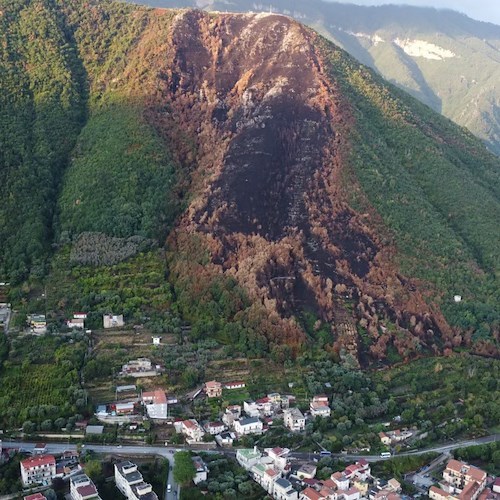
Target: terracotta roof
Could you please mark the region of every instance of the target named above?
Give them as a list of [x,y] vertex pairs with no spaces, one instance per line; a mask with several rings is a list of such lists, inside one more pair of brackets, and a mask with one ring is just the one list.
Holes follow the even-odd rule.
[[272,468],[265,470],[265,472],[266,474],[272,477],[274,477],[280,473],[276,470]]
[[320,500],[325,497],[323,497],[315,490],[310,487],[307,487],[306,489],[302,491],[301,495],[311,500]]
[[470,465],[469,469],[466,474],[476,481],[481,482],[487,477],[487,473],[484,471],[476,467]]
[[97,494],[97,491],[95,486],[93,485],[86,485],[78,488],[77,489],[78,493],[83,497],[93,494]]
[[337,490],[337,485],[332,479],[329,479],[322,481],[322,484],[326,487],[336,490]]
[[452,470],[456,472],[461,472],[462,467],[467,464],[454,459],[451,459],[448,463],[446,467],[446,469],[448,469]]
[[435,486],[431,486],[429,492],[432,492],[440,496],[442,496],[446,498],[448,497],[448,493],[443,490],[440,488]]
[[216,388],[221,387],[221,383],[214,380],[205,383],[205,386],[211,388]]
[[463,491],[460,493],[459,498],[461,500],[471,500],[475,495],[479,489],[480,487],[479,483],[472,481],[464,487]]
[[23,468],[30,468],[38,466],[55,465],[56,462],[54,456],[50,455],[42,455],[40,456],[32,457],[22,461],[21,464]]
[[146,392],[144,392],[142,396],[144,400],[145,399],[152,399],[154,404],[163,404],[167,403],[167,398],[164,390],[160,389],[155,389],[157,390]]

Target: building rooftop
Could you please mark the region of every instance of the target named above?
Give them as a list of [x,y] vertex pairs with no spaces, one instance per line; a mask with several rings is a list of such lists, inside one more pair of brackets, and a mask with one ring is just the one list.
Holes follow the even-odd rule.
[[291,483],[287,480],[283,478],[280,478],[275,481],[275,484],[279,485],[281,488],[286,489],[290,488],[292,487]]
[[243,418],[239,420],[240,425],[244,426],[245,425],[249,425],[254,424],[260,422],[259,418],[255,417],[246,417],[248,418]]
[[51,465],[55,466],[56,462],[54,456],[50,455],[42,455],[40,456],[32,457],[22,461],[21,462],[22,467],[26,469],[36,467]]

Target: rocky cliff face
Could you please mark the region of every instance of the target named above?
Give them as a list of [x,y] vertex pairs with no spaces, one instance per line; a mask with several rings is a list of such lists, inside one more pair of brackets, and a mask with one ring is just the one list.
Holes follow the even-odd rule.
[[[204,272],[234,277],[275,320],[270,341],[280,343],[279,330],[288,331],[283,339],[295,345],[306,340],[295,319],[305,310],[313,311],[321,321],[331,326],[332,345],[341,355],[359,358],[360,346],[356,324],[360,319],[370,338],[371,354],[385,351],[387,342],[394,342],[404,356],[415,352],[421,344],[431,344],[450,330],[442,316],[431,312],[416,285],[399,274],[393,262],[393,249],[379,239],[374,231],[376,215],[361,214],[349,207],[341,181],[343,163],[349,144],[343,134],[353,121],[352,114],[333,81],[326,77],[321,56],[314,47],[315,34],[286,17],[277,15],[219,15],[215,17],[196,11],[188,11],[179,15],[174,22],[168,58],[163,61],[165,77],[161,97],[168,106],[168,113],[157,113],[155,119],[171,143],[190,145],[176,148],[182,163],[191,165],[191,201],[177,228],[170,236],[169,245],[177,252],[186,252],[193,238],[209,251],[210,261]],[[187,267],[174,270],[181,276],[190,271]],[[387,328],[389,324],[397,326],[391,333]]]

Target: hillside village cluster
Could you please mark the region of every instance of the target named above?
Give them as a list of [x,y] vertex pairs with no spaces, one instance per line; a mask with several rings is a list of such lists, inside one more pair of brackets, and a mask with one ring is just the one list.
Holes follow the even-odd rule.
[[[275,500],[397,500],[407,498],[402,493],[401,484],[394,478],[386,480],[372,476],[370,464],[365,460],[359,460],[340,471],[332,473],[328,479],[316,479],[317,463],[295,462],[289,449],[277,447],[261,451],[255,447],[248,449],[237,449],[236,461],[266,493]],[[83,472],[77,452],[67,451],[57,457],[46,453],[46,444],[37,444],[31,457],[21,461],[20,466],[21,479],[24,487],[49,486],[54,478],[63,478],[70,482],[68,500],[97,500],[101,498],[93,481]],[[432,485],[428,491],[428,497],[433,500],[500,500],[500,478],[489,477],[485,471],[452,458],[445,466],[438,486]],[[136,463],[126,460],[114,463],[114,479],[116,487],[127,500],[159,500],[150,483],[145,483]],[[193,480],[195,485],[203,486],[211,472],[200,456],[192,456],[195,474]],[[46,500],[42,492],[23,497],[26,500]],[[2,452],[0,440],[0,457]]]

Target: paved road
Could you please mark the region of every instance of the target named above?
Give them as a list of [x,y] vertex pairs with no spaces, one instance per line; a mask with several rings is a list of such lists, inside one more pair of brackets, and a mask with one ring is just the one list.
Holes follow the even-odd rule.
[[[141,445],[143,446],[131,445],[103,445],[85,444],[83,449],[105,454],[111,454],[126,457],[143,456],[154,455],[163,457],[168,459],[171,467],[174,465],[174,454],[177,449],[190,449],[189,447],[179,447],[175,448],[167,447]],[[404,456],[419,455],[431,452],[444,453],[459,448],[489,443],[500,440],[500,434],[496,434],[480,438],[455,442],[420,450],[400,453],[396,456]],[[364,459],[370,462],[385,460],[375,455],[355,455],[333,454],[332,457],[340,458],[346,461],[353,461]],[[47,443],[47,453],[61,453],[66,450],[76,450],[76,445],[56,443]],[[168,482],[171,486],[171,492],[165,492],[165,500],[177,500],[180,490],[180,486],[175,483],[172,472],[170,472]],[[20,442],[12,442],[3,440],[3,448],[17,448],[31,452],[36,443]],[[291,457],[301,460],[311,460],[320,458],[321,454],[317,453],[292,452]],[[213,451],[209,450],[207,452],[223,453],[228,456],[234,457],[237,451],[231,450],[224,450],[218,449]],[[192,449],[194,451],[201,451],[198,449]]]
[[[174,462],[174,448],[147,446],[130,446],[85,444],[81,449],[98,453],[107,454],[111,453],[116,456],[130,457],[141,456],[152,456],[150,455],[160,456],[168,459],[170,468],[173,468]],[[180,492],[180,486],[174,480],[172,471],[169,471],[169,476],[167,484],[167,490],[170,483],[171,491],[169,492],[165,491],[165,500],[178,500]],[[67,450],[76,450],[77,446],[73,444],[55,443],[47,443],[47,453],[52,453],[56,454],[61,453]],[[24,451],[32,452],[36,443],[3,441],[3,448],[17,448]]]

